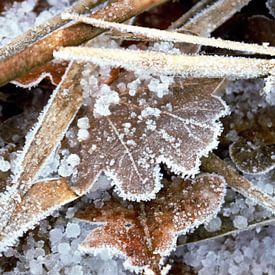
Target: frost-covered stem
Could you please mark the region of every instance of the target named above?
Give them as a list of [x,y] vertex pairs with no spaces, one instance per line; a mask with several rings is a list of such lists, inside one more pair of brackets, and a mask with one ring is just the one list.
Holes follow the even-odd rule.
[[210,36],[211,33],[225,22],[230,18],[237,12],[238,12],[252,0],[219,0],[201,12],[191,19],[184,25],[183,29],[192,31],[203,36]]
[[36,176],[51,153],[56,147],[62,139],[71,122],[82,104],[82,90],[78,79],[81,77],[82,65],[73,63],[68,66],[67,71],[63,77],[63,81],[58,85],[45,108],[38,119],[37,123],[32,130],[27,136],[25,145],[21,154],[18,156],[16,173],[13,180],[14,184],[2,194],[0,194],[0,233],[6,225],[14,211],[18,207],[19,207],[23,197],[33,184]]
[[141,69],[150,71],[156,74],[164,74],[180,75],[186,77],[202,77],[217,78],[226,77],[235,79],[254,78],[269,75],[275,67],[275,60],[260,59],[237,57],[211,56],[197,55],[198,56],[180,55],[175,55],[149,51],[117,49],[109,49],[82,47],[65,47],[54,53],[54,57],[61,59],[87,62],[91,62],[98,65],[110,65],[116,67],[120,66],[128,70],[133,71],[137,69]]
[[200,1],[199,1],[185,13],[179,18],[175,21],[169,26],[169,29],[174,30],[172,29],[176,29],[184,25],[187,21],[188,20],[193,17],[208,5],[214,1],[212,0],[202,0]]
[[220,231],[210,232],[205,233],[207,234],[200,234],[198,238],[195,238],[198,236],[194,233],[187,236],[187,241],[185,238],[184,242],[178,242],[177,248],[178,247],[182,247],[188,244],[192,243],[197,244],[201,242],[202,241],[215,239],[234,234],[236,234],[254,229],[258,227],[263,227],[269,225],[274,225],[275,223],[275,218],[270,218],[260,221],[256,221],[251,223],[246,227],[243,229],[236,229],[233,224],[228,223],[227,221],[226,226],[226,227],[221,229]]
[[[31,70],[44,64],[53,58],[53,51],[57,49],[61,46],[73,46],[81,44],[93,38],[103,32],[103,29],[93,28],[82,23],[77,23],[67,28],[61,29],[51,33],[42,39],[16,54],[8,57],[0,61],[0,86],[2,86],[10,81],[15,79],[23,75]],[[115,1],[110,1],[107,6],[91,15],[94,18],[110,21],[122,22],[152,7],[161,4],[167,0],[119,0]]]
[[16,186],[20,187],[20,191],[23,193],[27,191],[41,168],[50,154],[56,147],[63,137],[75,115],[83,103],[82,96],[82,89],[79,81],[83,69],[82,65],[76,64],[70,64],[63,78],[63,80],[55,90],[47,105],[46,105],[33,129],[27,136],[25,145],[22,153],[19,158],[18,168],[18,172],[15,176],[14,181]]
[[124,33],[132,33],[137,35],[141,35],[149,39],[174,42],[195,44],[205,46],[209,46],[219,48],[248,52],[258,54],[270,55],[275,56],[275,47],[267,47],[255,44],[250,44],[219,39],[211,38],[200,37],[195,35],[172,32],[152,28],[148,28],[137,26],[128,25],[119,23],[109,22],[75,14],[64,13],[61,18],[68,19],[73,19],[85,23],[93,25],[95,27],[106,29],[110,29],[118,31]]
[[227,183],[230,187],[246,197],[252,200],[261,205],[269,210],[274,214],[275,212],[275,199],[268,195],[258,188],[253,185],[250,181],[239,175],[239,173],[232,167],[227,164],[217,156],[211,153],[208,158],[203,158],[202,165],[202,170],[208,172],[214,172],[224,177]]
[[[65,20],[61,18],[62,12],[50,19],[46,22],[40,25],[29,30],[16,38],[8,44],[0,48],[0,60],[16,54],[32,44],[36,42],[57,29],[65,25],[70,20]],[[107,0],[78,0],[73,6],[68,8],[65,12],[74,12],[82,14],[87,12],[101,3]]]

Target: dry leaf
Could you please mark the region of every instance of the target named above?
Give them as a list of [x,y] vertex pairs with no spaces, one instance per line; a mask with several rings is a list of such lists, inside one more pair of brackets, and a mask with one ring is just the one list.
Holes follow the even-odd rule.
[[232,144],[229,149],[230,156],[232,160],[240,171],[244,173],[251,174],[260,174],[265,173],[271,170],[275,167],[275,146],[270,145],[270,146],[264,144],[259,142],[254,142],[241,139]]
[[216,215],[221,206],[225,192],[225,183],[222,177],[214,175],[202,175],[192,182],[188,181],[174,182],[167,182],[164,187],[157,195],[156,199],[152,201],[140,204],[134,203],[127,206],[122,206],[117,200],[113,199],[105,204],[102,208],[88,207],[76,215],[80,219],[84,219],[96,224],[102,224],[102,226],[93,230],[87,237],[81,245],[81,249],[85,252],[92,253],[96,253],[105,248],[116,255],[119,254],[126,258],[125,267],[138,272],[144,271],[148,274],[160,274],[162,268],[167,271],[165,267],[164,257],[169,255],[172,249],[175,248],[177,238],[179,234],[183,234]]
[[10,216],[9,221],[5,227],[0,234],[0,252],[5,250],[9,246],[14,245],[14,244],[18,237],[22,236],[24,232],[25,232],[31,228],[35,225],[42,219],[48,216],[63,205],[74,200],[78,197],[70,188],[66,181],[63,179],[52,179],[50,180],[45,180],[34,184],[25,195],[17,206],[12,215]]
[[[121,94],[119,104],[111,105],[110,111],[105,109],[107,116],[96,113],[97,108],[102,111],[97,105],[102,98],[92,98],[91,105],[82,110],[78,117],[87,117],[90,124],[86,134],[90,136],[79,143],[77,135],[78,128],[74,126],[68,131],[75,134],[67,140],[71,145],[70,152],[79,155],[81,162],[78,168],[78,175],[72,178],[72,183],[77,183],[74,188],[78,194],[84,194],[97,179],[101,172],[105,172],[113,180],[119,194],[125,198],[133,200],[147,200],[155,197],[155,193],[161,189],[160,179],[161,177],[159,163],[165,163],[174,172],[183,176],[193,176],[199,172],[200,158],[216,147],[218,143],[217,139],[222,129],[221,125],[217,120],[228,112],[227,108],[221,99],[212,95],[220,84],[220,80],[196,79],[187,79],[174,86],[167,95],[160,98],[140,83],[135,96],[130,96],[127,90]],[[116,85],[122,82],[126,84],[136,79],[132,74],[128,73],[118,79],[109,87],[105,86],[103,92],[110,90],[115,93]]]
[[68,65],[68,63],[66,62],[50,62],[33,70],[19,78],[15,79],[17,80],[12,81],[12,83],[20,87],[24,88],[28,88],[36,86],[44,79],[47,78],[51,81],[52,84],[56,86],[60,83]]

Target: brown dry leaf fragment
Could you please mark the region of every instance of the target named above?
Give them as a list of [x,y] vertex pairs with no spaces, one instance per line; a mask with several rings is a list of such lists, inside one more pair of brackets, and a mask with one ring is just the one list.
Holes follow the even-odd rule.
[[164,270],[169,271],[164,266],[164,257],[169,255],[172,249],[175,248],[177,238],[179,234],[183,234],[215,216],[219,210],[221,206],[225,192],[225,182],[219,175],[200,175],[195,181],[166,182],[165,186],[157,195],[156,199],[152,201],[140,204],[134,203],[127,206],[129,207],[122,206],[119,202],[114,199],[108,202],[101,208],[97,208],[89,206],[83,211],[77,214],[77,218],[87,220],[93,223],[102,224],[102,226],[93,230],[87,237],[81,245],[81,249],[85,252],[92,253],[96,253],[105,248],[116,255],[119,254],[126,258],[125,266],[129,269],[138,272],[146,271],[149,274],[159,274]]
[[12,81],[12,83],[20,87],[24,88],[28,88],[36,86],[44,79],[47,78],[51,81],[52,84],[56,86],[60,83],[68,65],[68,63],[66,62],[51,62],[37,68],[33,70],[21,77],[16,79],[17,80]]
[[[198,79],[187,79],[179,82],[167,95],[160,98],[154,93],[148,90],[144,84],[140,83],[135,96],[130,96],[127,91],[120,95],[120,103],[112,106],[108,116],[101,115],[96,112],[101,110],[99,106],[102,98],[94,99],[91,105],[82,110],[80,116],[88,117],[90,125],[88,138],[78,143],[77,138],[78,127],[74,126],[69,130],[76,134],[67,142],[72,145],[69,152],[80,155],[81,162],[78,168],[78,175],[73,178],[72,182],[77,183],[74,188],[79,195],[86,192],[103,172],[113,180],[119,194],[125,198],[138,201],[152,199],[161,187],[160,180],[159,163],[165,163],[174,172],[183,176],[193,176],[199,172],[200,158],[216,147],[218,143],[217,139],[221,132],[222,126],[217,120],[227,113],[227,107],[221,99],[212,95],[220,86],[220,80]],[[112,93],[116,93],[117,85],[122,82],[126,85],[136,79],[133,74],[127,73],[110,86],[104,86],[104,92],[111,88]],[[111,96],[107,92],[105,96]]]
[[0,252],[6,249],[6,247],[14,244],[18,237],[22,236],[24,232],[30,229],[42,219],[50,215],[53,211],[58,209],[63,205],[74,200],[78,197],[70,188],[66,180],[62,179],[53,179],[51,180],[47,180],[35,183],[22,199],[21,203],[17,207],[11,216],[8,223],[5,228],[1,231],[0,238]]
[[244,173],[251,174],[260,174],[265,173],[271,170],[275,167],[275,145],[268,146],[262,143],[258,142],[253,142],[242,139],[238,140],[240,141],[235,142],[230,146],[229,150],[230,156],[232,160],[235,164],[238,169],[239,170]]

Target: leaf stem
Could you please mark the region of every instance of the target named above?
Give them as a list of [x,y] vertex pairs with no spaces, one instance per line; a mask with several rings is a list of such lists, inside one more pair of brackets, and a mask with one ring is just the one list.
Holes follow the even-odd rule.
[[275,200],[271,197],[255,186],[249,181],[243,177],[239,175],[239,173],[232,167],[227,164],[217,156],[215,154],[211,153],[207,158],[203,158],[202,163],[202,169],[207,172],[214,172],[218,174],[223,176],[230,187],[246,197],[249,198],[269,210],[274,214],[275,212]]

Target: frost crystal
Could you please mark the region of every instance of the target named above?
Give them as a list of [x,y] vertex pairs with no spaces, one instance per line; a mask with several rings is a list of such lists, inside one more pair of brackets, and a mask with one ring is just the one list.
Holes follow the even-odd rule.
[[96,100],[94,107],[94,115],[95,117],[104,116],[109,116],[111,113],[109,107],[110,109],[111,104],[118,104],[120,100],[119,95],[117,92],[111,90],[109,86],[107,85],[103,85],[99,91],[100,93]]
[[11,167],[10,162],[5,160],[1,155],[0,157],[0,171],[4,172],[8,172],[6,171],[10,170]]

